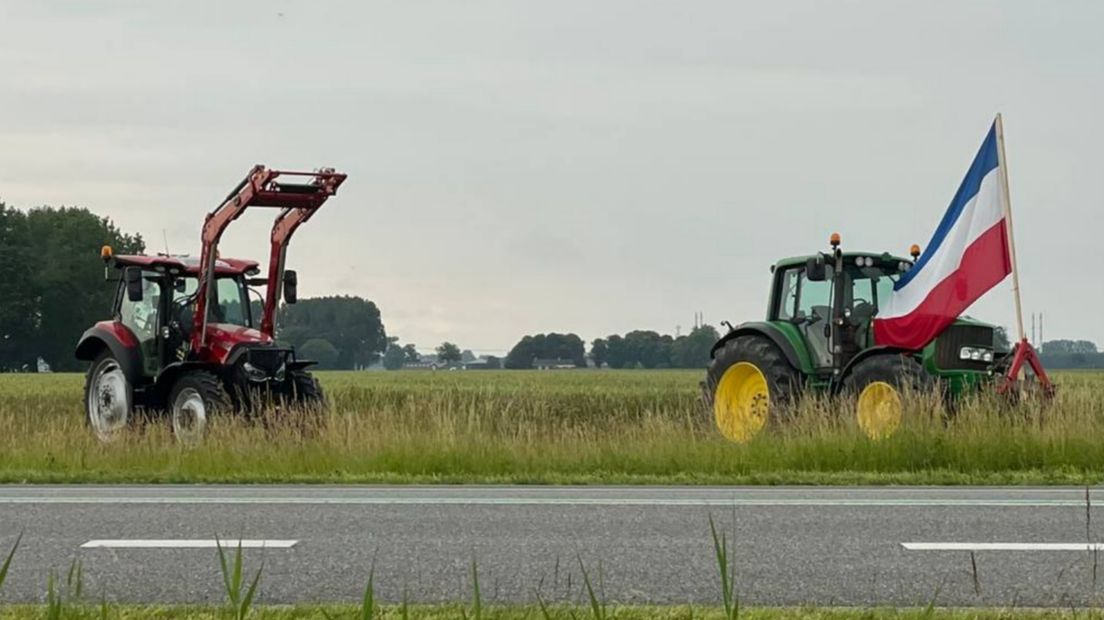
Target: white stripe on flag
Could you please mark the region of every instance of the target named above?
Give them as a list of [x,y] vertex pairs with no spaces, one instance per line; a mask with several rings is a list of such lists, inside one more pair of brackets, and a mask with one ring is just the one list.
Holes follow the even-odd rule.
[[920,271],[901,289],[894,292],[879,310],[878,319],[885,319],[906,316],[915,310],[935,287],[958,269],[966,249],[984,233],[1004,219],[1000,199],[1001,185],[998,167],[989,172],[981,182],[978,193],[967,204],[946,237]]

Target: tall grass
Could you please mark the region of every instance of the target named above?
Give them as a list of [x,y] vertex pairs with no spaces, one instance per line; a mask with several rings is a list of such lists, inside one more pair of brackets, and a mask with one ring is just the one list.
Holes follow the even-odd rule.
[[175,443],[165,424],[149,424],[109,445],[100,445],[84,427],[80,375],[0,375],[0,481],[133,481],[522,482],[598,482],[775,483],[785,482],[1096,483],[1104,478],[1104,373],[1063,373],[1058,399],[1047,407],[1033,402],[1013,410],[993,395],[967,399],[950,418],[935,398],[911,406],[901,429],[890,439],[872,442],[857,427],[847,402],[808,398],[746,446],[729,443],[720,436],[700,402],[698,384],[702,373],[676,371],[410,372],[320,374],[332,404],[324,425],[315,431],[244,424],[235,419],[216,420],[202,446],[185,449]]
[[264,568],[263,559],[247,588],[243,579],[243,555],[242,544],[240,538],[233,555],[229,556],[220,539],[216,536],[216,543],[219,566],[223,579],[225,592],[229,609],[236,620],[243,620],[249,615]]

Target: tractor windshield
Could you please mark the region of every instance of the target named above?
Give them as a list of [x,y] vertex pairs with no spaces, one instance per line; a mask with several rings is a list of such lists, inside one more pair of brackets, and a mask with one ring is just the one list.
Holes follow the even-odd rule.
[[[212,298],[208,301],[208,322],[219,323],[250,327],[252,326],[247,294],[243,281],[237,276],[216,277]],[[173,302],[177,307],[190,313],[194,303],[194,298],[198,284],[197,277],[186,277],[175,280]]]

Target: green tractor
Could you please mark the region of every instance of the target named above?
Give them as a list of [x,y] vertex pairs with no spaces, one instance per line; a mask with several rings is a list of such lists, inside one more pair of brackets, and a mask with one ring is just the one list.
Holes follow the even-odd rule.
[[912,267],[920,248],[913,245],[911,260],[887,253],[841,252],[837,233],[832,235],[832,252],[780,260],[771,268],[773,279],[766,321],[744,323],[733,327],[714,345],[703,394],[724,437],[737,442],[748,442],[768,424],[771,416],[805,391],[855,397],[855,422],[872,440],[887,437],[899,427],[907,396],[931,391],[938,383],[949,400],[1001,378],[1010,355],[996,348],[996,326],[961,317],[921,350],[905,350],[875,343],[873,324],[880,302],[886,302],[898,277]]

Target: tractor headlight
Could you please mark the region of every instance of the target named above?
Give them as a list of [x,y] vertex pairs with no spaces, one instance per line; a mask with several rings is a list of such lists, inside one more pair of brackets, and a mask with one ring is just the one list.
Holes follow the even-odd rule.
[[993,360],[993,351],[984,348],[965,346],[960,349],[959,356],[961,360],[992,362]]
[[248,379],[255,382],[263,382],[268,380],[268,374],[263,370],[255,366],[248,361],[243,363],[242,367]]

